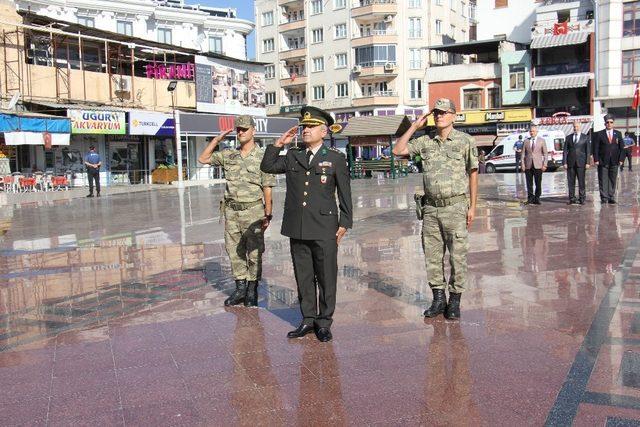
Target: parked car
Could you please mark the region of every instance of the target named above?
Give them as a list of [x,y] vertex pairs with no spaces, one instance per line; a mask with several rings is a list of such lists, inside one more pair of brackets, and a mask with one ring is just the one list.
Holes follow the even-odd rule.
[[[491,151],[486,157],[485,166],[486,173],[494,173],[498,171],[515,170],[516,164],[514,145],[520,135],[524,141],[529,137],[529,132],[522,133],[514,133],[503,138]],[[538,131],[538,137],[544,139],[546,144],[549,157],[548,164],[548,170],[553,171],[562,165],[562,154],[565,136],[563,132],[558,130],[544,131]]]

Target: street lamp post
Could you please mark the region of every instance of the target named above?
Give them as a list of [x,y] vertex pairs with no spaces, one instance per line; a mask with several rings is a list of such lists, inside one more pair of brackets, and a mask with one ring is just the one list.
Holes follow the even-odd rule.
[[167,87],[167,91],[171,94],[172,105],[172,109],[174,121],[174,136],[176,143],[176,152],[175,150],[177,167],[178,177],[178,187],[182,187],[183,185],[182,151],[180,135],[180,121],[179,112],[176,111],[175,104],[175,90],[177,86],[178,82],[176,80],[172,80]]

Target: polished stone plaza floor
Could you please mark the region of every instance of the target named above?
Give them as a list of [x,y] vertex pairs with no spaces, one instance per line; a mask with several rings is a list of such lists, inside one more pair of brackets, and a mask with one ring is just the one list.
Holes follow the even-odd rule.
[[415,218],[412,195],[421,177],[353,181],[354,225],[339,248],[338,300],[331,343],[319,343],[312,335],[290,342],[284,335],[300,322],[288,241],[279,234],[285,183],[281,179],[275,193],[275,221],[268,231],[259,309],[224,308],[222,303],[233,286],[217,209],[223,186],[164,189],[115,194],[99,199],[65,198],[0,207],[0,426],[9,425],[492,425],[626,425],[640,418],[640,210],[638,196],[640,174],[624,171],[619,178],[619,205],[599,205],[593,171],[589,172],[588,204],[568,207],[564,173],[545,173],[542,206],[523,206],[518,201],[525,198],[523,176],[507,174],[481,175],[479,209],[470,236],[470,280],[462,301],[462,320],[425,319],[420,315],[430,299],[420,240],[420,224]]

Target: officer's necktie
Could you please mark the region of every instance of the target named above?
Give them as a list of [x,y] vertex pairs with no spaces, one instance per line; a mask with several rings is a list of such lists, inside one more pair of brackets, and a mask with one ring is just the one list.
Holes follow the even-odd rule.
[[310,166],[311,158],[313,156],[313,152],[311,150],[307,150],[306,157],[307,162],[307,166]]

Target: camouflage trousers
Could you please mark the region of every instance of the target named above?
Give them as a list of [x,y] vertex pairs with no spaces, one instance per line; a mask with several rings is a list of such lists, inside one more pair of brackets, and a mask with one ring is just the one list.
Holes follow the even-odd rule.
[[[425,257],[428,283],[432,289],[447,289],[447,282],[451,293],[460,293],[464,291],[467,278],[467,254],[469,246],[468,241],[468,232],[466,226],[467,202],[463,201],[446,207],[436,207],[425,205],[424,210],[422,234],[422,241]],[[445,251],[449,252],[450,276],[448,283],[445,275]]]
[[262,254],[264,251],[264,233],[262,229],[262,221],[264,217],[264,208],[261,203],[248,209],[239,211],[235,211],[227,207],[224,211],[225,219],[225,247],[230,260],[232,272],[235,280],[244,280],[253,281],[261,279],[262,265]]

